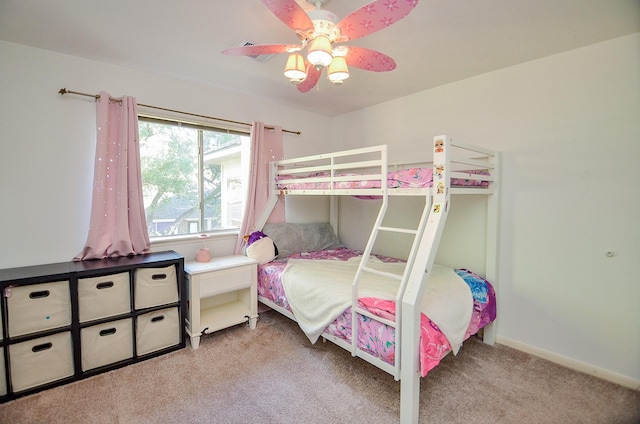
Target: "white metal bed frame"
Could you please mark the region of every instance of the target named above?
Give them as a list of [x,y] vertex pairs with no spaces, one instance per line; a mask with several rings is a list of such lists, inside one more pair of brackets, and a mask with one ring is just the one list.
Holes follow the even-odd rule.
[[[500,157],[498,153],[484,148],[455,142],[445,135],[433,137],[433,184],[431,188],[387,188],[388,162],[386,145],[330,153],[272,162],[270,175],[271,183],[268,204],[256,225],[255,230],[262,229],[280,195],[314,195],[335,196],[382,196],[381,206],[352,285],[352,342],[324,333],[323,337],[389,373],[401,382],[401,423],[417,423],[419,419],[419,397],[420,377],[419,354],[420,322],[420,301],[432,269],[448,213],[451,194],[487,194],[487,236],[485,277],[497,287],[498,206],[499,199],[498,178]],[[358,291],[360,279],[366,271],[401,281],[396,298],[396,322],[383,319],[358,306]],[[380,231],[411,234],[414,238],[403,276],[383,273],[367,266],[367,261]],[[357,341],[358,313],[395,328],[395,363],[391,365],[359,348]],[[388,208],[389,196],[425,196],[425,204],[418,227],[410,229],[382,226]],[[321,183],[329,186],[322,189],[279,189],[279,183]],[[451,187],[452,177],[487,182],[488,187]],[[340,183],[347,181],[356,185],[365,180],[380,180],[380,188],[339,188]],[[260,302],[295,320],[294,314],[259,295]],[[484,343],[495,343],[495,325],[490,324],[483,329]],[[337,208],[332,201],[331,223],[337,232]],[[489,171],[489,175],[469,174],[459,170],[480,169]]]

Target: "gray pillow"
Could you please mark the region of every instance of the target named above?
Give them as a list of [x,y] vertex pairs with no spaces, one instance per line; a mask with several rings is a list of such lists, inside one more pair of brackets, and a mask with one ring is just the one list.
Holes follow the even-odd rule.
[[342,247],[340,242],[329,223],[312,223],[306,224],[283,223],[279,224],[266,224],[262,231],[272,239],[277,247],[279,258],[284,258],[296,253],[324,250]]

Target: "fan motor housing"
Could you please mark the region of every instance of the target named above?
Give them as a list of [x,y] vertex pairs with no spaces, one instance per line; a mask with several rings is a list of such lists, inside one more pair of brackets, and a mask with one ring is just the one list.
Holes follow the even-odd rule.
[[326,35],[332,43],[339,39],[341,35],[340,30],[337,26],[339,19],[335,14],[327,10],[322,9],[319,9],[308,12],[308,17],[312,20],[314,27],[314,35],[310,38],[314,38],[319,35]]

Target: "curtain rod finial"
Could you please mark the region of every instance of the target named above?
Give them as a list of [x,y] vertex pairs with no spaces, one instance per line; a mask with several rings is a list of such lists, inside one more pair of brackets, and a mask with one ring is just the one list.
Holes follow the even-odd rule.
[[63,89],[60,89],[58,93],[62,95],[67,94],[68,92],[66,88],[61,88]]

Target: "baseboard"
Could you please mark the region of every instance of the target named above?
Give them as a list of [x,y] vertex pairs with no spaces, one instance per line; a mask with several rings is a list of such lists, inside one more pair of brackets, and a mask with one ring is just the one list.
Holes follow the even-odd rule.
[[544,350],[509,338],[497,335],[496,342],[512,348],[550,361],[568,368],[594,376],[614,383],[625,387],[640,391],[640,380],[634,379],[630,377],[617,373],[580,361]]

